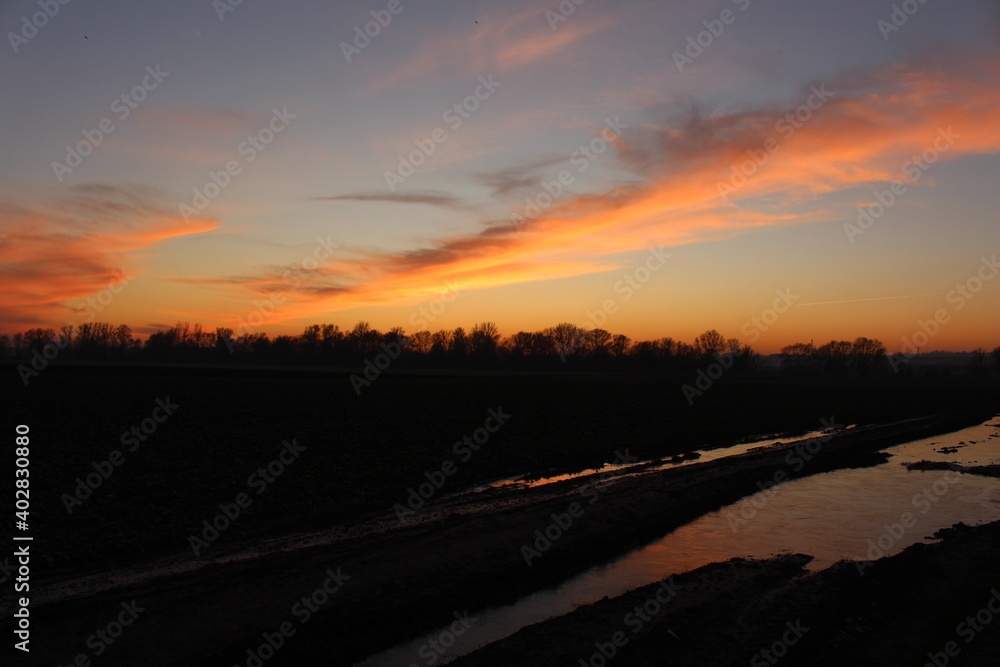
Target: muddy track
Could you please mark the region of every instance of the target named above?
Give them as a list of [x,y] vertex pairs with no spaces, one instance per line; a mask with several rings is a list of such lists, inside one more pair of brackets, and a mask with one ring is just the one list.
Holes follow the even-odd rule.
[[[954,413],[844,431],[825,442],[813,441],[810,448],[798,443],[754,450],[741,455],[675,469],[602,480],[585,477],[520,492],[520,502],[485,514],[452,515],[443,519],[354,536],[338,527],[339,537],[325,544],[279,551],[235,561],[205,565],[180,574],[151,575],[134,583],[112,584],[91,595],[80,590],[72,597],[34,607],[36,637],[44,638],[31,653],[37,664],[71,664],[77,653],[95,654],[85,643],[90,634],[114,619],[123,602],[135,599],[144,612],[99,658],[101,665],[248,665],[248,651],[263,643],[262,633],[275,633],[284,623],[295,632],[265,665],[349,665],[375,652],[434,629],[458,612],[505,604],[618,556],[700,516],[758,490],[758,485],[782,470],[789,479],[845,467],[871,465],[872,454],[885,447],[970,426],[991,416],[983,413]],[[528,567],[522,549],[553,521],[552,515],[568,513],[572,502],[583,508],[570,527]],[[306,616],[299,601],[317,591],[337,569],[347,577],[341,588]],[[49,595],[62,584],[49,581]]]

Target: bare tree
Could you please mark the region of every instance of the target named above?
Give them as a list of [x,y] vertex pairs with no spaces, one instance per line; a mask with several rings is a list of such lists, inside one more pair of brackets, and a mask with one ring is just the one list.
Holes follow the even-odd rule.
[[119,351],[123,352],[131,346],[133,341],[132,330],[128,325],[121,324],[114,328],[111,337],[111,342]]
[[588,348],[591,353],[597,355],[606,355],[612,339],[612,334],[607,330],[600,328],[596,328],[588,332]]
[[674,351],[674,356],[681,359],[696,360],[699,354],[698,348],[692,345],[682,342],[677,342]]
[[532,346],[533,338],[530,332],[521,331],[510,336],[504,340],[504,347],[508,350],[515,356],[524,356],[532,353]]
[[835,374],[843,373],[849,371],[852,345],[849,341],[840,341],[832,340],[816,350],[816,358],[828,373]]
[[674,339],[670,337],[663,337],[657,341],[661,356],[670,357],[677,355],[678,343],[674,341]]
[[703,355],[716,354],[723,352],[726,347],[726,339],[716,330],[712,329],[701,334],[694,340],[694,345],[698,352]]
[[781,351],[782,357],[782,365],[787,369],[796,373],[801,373],[810,368],[811,363],[815,361],[814,357],[815,349],[812,342],[808,343],[797,343],[785,346]]
[[462,327],[458,327],[452,332],[451,347],[451,351],[454,355],[462,357],[467,354],[469,347],[469,340],[467,335]]
[[731,355],[735,357],[741,356],[748,348],[744,347],[741,341],[735,338],[731,338],[726,340],[726,351]]
[[323,341],[326,346],[330,346],[334,345],[343,339],[344,334],[336,324],[323,324],[321,327],[321,336]]
[[544,331],[551,336],[556,353],[563,359],[567,358],[575,352],[583,347],[586,339],[586,332],[575,325],[564,322]]
[[103,352],[107,351],[112,344],[114,329],[111,324],[104,322],[91,322],[80,324],[77,331],[77,339],[79,348],[90,353]]
[[623,357],[629,352],[631,345],[631,339],[627,336],[623,334],[617,334],[612,339],[609,345],[610,352],[616,357]]
[[452,332],[449,330],[440,330],[432,334],[432,347],[431,351],[435,353],[442,354],[450,351],[452,346],[453,336]]
[[41,327],[29,329],[23,333],[23,340],[29,351],[36,351],[41,352],[44,347],[55,340],[55,330]]
[[632,353],[647,363],[661,356],[662,349],[657,340],[644,340],[636,342],[632,349]]
[[422,354],[427,354],[430,352],[433,345],[433,338],[431,332],[427,330],[424,330],[414,333],[410,340],[412,349]]
[[319,349],[322,336],[321,326],[318,323],[306,326],[301,336],[301,340],[305,348],[314,352]]
[[855,372],[865,374],[878,369],[885,360],[886,349],[884,345],[881,341],[864,337],[858,337],[852,344],[851,353],[852,365]]
[[59,335],[62,340],[64,345],[68,347],[72,345],[75,326],[72,324],[66,324],[61,326]]
[[370,354],[378,349],[380,334],[377,330],[373,329],[367,321],[358,321],[348,336],[354,350],[361,354]]
[[232,328],[224,327],[217,327],[215,334],[215,345],[216,349],[229,348],[233,343],[233,337],[234,331]]
[[531,335],[531,354],[541,356],[547,356],[555,354],[555,345],[552,337],[548,330],[544,330],[539,332],[533,332]]
[[190,323],[185,321],[186,322],[177,322],[173,328],[175,344],[180,345],[187,345],[190,341]]
[[495,323],[490,321],[478,323],[473,326],[470,335],[470,346],[473,354],[482,355],[491,355],[496,353],[500,336],[499,331]]
[[401,348],[405,349],[410,346],[410,340],[402,327],[397,326],[390,329],[382,338],[382,342],[387,345],[391,345],[396,342]]

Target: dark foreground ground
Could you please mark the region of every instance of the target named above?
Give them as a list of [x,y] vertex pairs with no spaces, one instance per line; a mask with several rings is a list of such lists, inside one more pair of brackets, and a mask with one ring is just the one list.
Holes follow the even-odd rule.
[[[601,466],[626,449],[637,458],[650,459],[777,434],[801,433],[820,429],[824,418],[847,424],[881,423],[958,409],[996,410],[1000,405],[996,383],[910,381],[902,378],[746,380],[724,377],[690,405],[680,389],[692,376],[597,374],[501,375],[383,375],[357,396],[346,374],[229,369],[49,367],[25,387],[11,365],[0,377],[4,427],[11,435],[15,424],[29,425],[34,446],[31,464],[33,529],[45,538],[46,548],[35,565],[36,571],[74,573],[188,549],[188,538],[225,503],[246,491],[254,500],[211,549],[312,527],[321,528],[392,508],[450,459],[457,467],[436,495],[447,494],[508,476]],[[512,415],[467,462],[455,453],[455,443],[483,427],[491,408]],[[277,458],[287,440],[306,448],[264,491],[250,476]],[[179,406],[139,442],[129,432],[156,414],[157,400]],[[79,486],[117,450],[124,460],[77,504],[89,489]],[[0,497],[12,497],[13,476],[0,474]],[[14,466],[14,451],[0,447],[0,469]]]
[[609,664],[708,667],[781,665],[818,667],[919,666],[994,667],[1000,657],[1000,521],[975,528],[959,525],[938,534],[944,541],[927,545],[918,544],[861,570],[855,562],[844,562],[813,574],[802,568],[811,558],[800,554],[761,561],[737,559],[712,565],[581,608],[569,615],[533,626],[453,663],[457,667],[512,665],[538,666],[603,664],[601,657],[610,656]]
[[[100,659],[105,665],[257,665],[263,642],[285,627],[289,637],[267,665],[346,664],[431,630],[453,614],[506,604],[532,591],[542,589],[651,540],[711,510],[755,491],[757,481],[771,478],[793,445],[761,449],[728,459],[600,482],[600,498],[529,567],[521,547],[534,539],[534,530],[550,523],[554,512],[563,513],[593,487],[594,480],[573,480],[527,493],[528,499],[498,511],[449,517],[355,537],[340,537],[322,545],[261,554],[234,561],[192,562],[192,558],[160,559],[160,569],[106,585],[105,577],[40,587],[41,600],[36,607],[36,636],[45,638],[37,653],[42,665],[94,652],[89,638],[110,619],[112,623],[127,601],[136,601],[144,614]],[[907,440],[948,431],[980,420],[970,415],[954,415],[854,430],[829,440],[799,475],[805,475],[846,466],[870,464],[877,449]],[[720,588],[714,603],[719,611],[730,608],[730,597]],[[304,596],[313,598],[316,607],[306,614],[301,602]],[[435,664],[414,656],[412,664]],[[725,634],[714,637],[717,643],[729,641]]]
[[[520,548],[596,483],[585,478],[518,493],[508,505],[501,494],[484,496],[495,505],[487,511],[428,513],[370,531],[376,517],[392,516],[391,507],[453,455],[452,443],[482,426],[490,408],[501,408],[512,417],[451,477],[442,493],[507,475],[598,465],[626,447],[638,458],[653,458],[769,433],[818,429],[824,417],[843,423],[895,422],[851,431],[829,441],[799,474],[872,464],[883,447],[972,425],[996,413],[995,390],[986,386],[807,382],[721,383],[689,407],[675,378],[585,376],[384,378],[358,398],[344,376],[215,377],[181,372],[155,375],[46,374],[27,387],[5,386],[6,417],[32,425],[33,555],[33,649],[31,660],[12,664],[67,665],[83,656],[101,665],[346,665],[434,628],[454,613],[505,604],[649,542],[684,523],[758,490],[756,483],[787,467],[784,448],[766,449],[729,459],[600,483],[599,499],[529,568]],[[294,438],[307,447],[208,548],[195,557],[187,540],[226,503],[248,489],[247,475],[278,456],[282,440]],[[159,397],[181,405],[70,515],[59,498],[119,443],[121,433],[150,415]],[[143,612],[113,643],[94,640],[133,600]],[[258,647],[284,627],[295,631],[276,654],[261,662]],[[724,588],[719,587],[718,610],[730,606]],[[770,566],[764,566],[761,586],[771,586]],[[306,613],[302,598],[323,599]],[[799,563],[782,563],[782,573],[798,571]],[[8,589],[3,589],[0,608],[9,609]],[[274,538],[295,535],[272,549]]]

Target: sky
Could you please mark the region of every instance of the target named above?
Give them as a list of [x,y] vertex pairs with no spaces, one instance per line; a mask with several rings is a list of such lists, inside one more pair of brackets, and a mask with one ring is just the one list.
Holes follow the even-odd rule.
[[1000,7],[992,0],[816,0],[742,0],[530,2],[181,0],[171,2],[91,0],[11,0],[0,5],[0,76],[5,90],[0,106],[0,330],[9,332],[95,320],[129,324],[141,336],[183,321],[245,333],[296,334],[312,322],[436,331],[493,320],[505,335],[566,322],[644,339],[667,336],[686,341],[711,328],[767,354],[791,343],[874,336],[898,352],[917,336],[924,349],[965,350],[1000,346],[998,178],[1000,174]]

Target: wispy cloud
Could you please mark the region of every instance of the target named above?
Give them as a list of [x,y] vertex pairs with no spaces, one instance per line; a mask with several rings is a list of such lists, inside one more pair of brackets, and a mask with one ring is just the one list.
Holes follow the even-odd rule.
[[413,48],[404,62],[393,64],[392,68],[380,71],[373,70],[369,82],[362,90],[359,97],[366,97],[391,89],[439,78],[445,75],[478,75],[486,72],[501,73],[537,65],[558,55],[571,56],[574,49],[583,46],[585,38],[613,27],[620,20],[596,13],[576,15],[553,32],[544,16],[546,7],[533,6],[511,15],[506,8],[484,13],[480,18],[478,27],[472,29],[465,24],[450,23],[413,34]]
[[891,296],[851,299],[838,300],[818,302],[800,303],[794,304],[797,306],[811,306],[855,303],[881,301],[889,300],[908,299],[918,298],[930,296],[934,296],[934,293],[924,293],[922,294]]
[[491,189],[493,197],[502,197],[526,188],[537,188],[542,177],[547,175],[542,170],[567,162],[567,155],[554,155],[535,159],[524,163],[508,167],[491,172],[481,172],[473,175],[476,180]]
[[148,250],[167,239],[209,231],[219,224],[212,218],[196,218],[186,221],[177,215],[175,206],[155,189],[139,185],[121,187],[95,184],[72,187],[68,194],[43,205],[0,199],[0,218],[5,238],[0,247],[0,278],[4,282],[5,298],[0,308],[0,320],[9,325],[50,320],[71,313],[72,307],[67,301],[84,298],[119,280],[131,253]]
[[343,201],[374,202],[408,204],[419,204],[442,207],[452,209],[465,210],[469,208],[465,201],[450,194],[442,192],[416,192],[412,193],[353,193],[331,196],[313,197],[313,201]]

